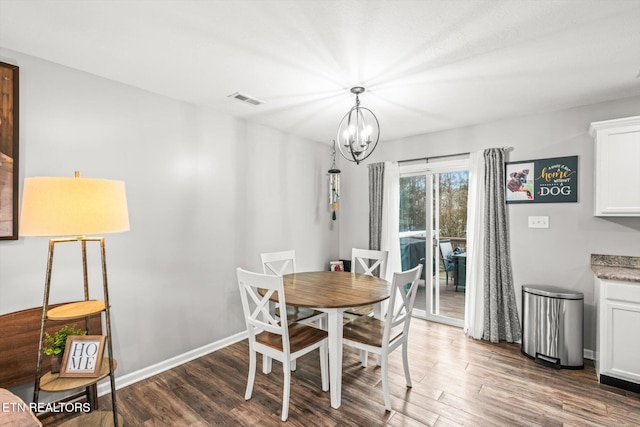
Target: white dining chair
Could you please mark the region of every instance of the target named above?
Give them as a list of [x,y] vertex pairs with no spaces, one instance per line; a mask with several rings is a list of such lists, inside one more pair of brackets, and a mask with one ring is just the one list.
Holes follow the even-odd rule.
[[[317,349],[320,353],[321,386],[323,391],[327,391],[329,387],[328,381],[327,332],[301,323],[287,324],[285,312],[285,296],[282,276],[267,275],[247,271],[237,267],[237,277],[248,334],[249,350],[249,369],[245,400],[251,399],[255,377],[257,352],[281,362],[283,366],[284,381],[283,382],[282,421],[286,421],[288,417],[289,402],[291,381],[291,363],[299,357]],[[269,300],[277,292],[278,306],[275,311],[281,316],[277,317],[270,312]]]
[[[383,251],[352,248],[351,268],[351,272],[356,273],[379,277],[384,279],[386,275],[388,255],[388,251]],[[349,315],[354,315],[358,316],[365,315],[372,315],[374,307],[370,305],[365,306],[348,308],[344,311]]]
[[[261,253],[261,258],[264,274],[280,276],[296,272],[296,264],[295,249],[275,252]],[[302,307],[286,306],[287,320],[289,324],[297,322],[310,323],[314,323],[321,329],[326,329],[326,313],[309,308]],[[263,359],[263,372],[267,373],[271,372],[271,359],[265,356]],[[296,363],[294,360],[291,364],[291,371],[296,371]]]
[[[295,250],[287,250],[277,252],[261,253],[261,258],[264,274],[280,276],[296,272]],[[308,323],[315,322],[320,328],[325,329],[323,322],[327,314],[310,308],[287,306],[287,318],[289,323],[298,322],[303,322]]]
[[[365,274],[382,278],[384,278],[386,274],[388,255],[388,251],[372,250],[366,249],[352,248],[351,267],[351,271],[356,273]],[[375,271],[379,266],[379,271],[375,275]]]
[[[407,387],[412,387],[408,363],[408,341],[411,316],[416,296],[422,268],[421,264],[410,270],[399,273],[394,273],[390,299],[387,311],[382,320],[367,316],[361,316],[350,322],[345,324],[343,328],[343,343],[361,349],[361,355],[370,352],[379,356],[379,362],[382,368],[382,381],[385,409],[390,412],[391,408],[388,380],[388,359],[391,352],[401,345],[404,371]],[[366,367],[366,358],[360,362]]]

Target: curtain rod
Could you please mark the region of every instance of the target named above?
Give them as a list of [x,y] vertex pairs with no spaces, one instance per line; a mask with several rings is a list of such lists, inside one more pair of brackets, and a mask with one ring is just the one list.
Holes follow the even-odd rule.
[[[398,161],[398,163],[406,163],[411,162],[424,161],[427,163],[431,160],[451,157],[455,157],[472,154],[469,152],[463,152],[461,153],[435,156],[427,157],[416,158],[403,160]],[[512,151],[514,148],[510,146],[506,146],[504,147],[500,147],[504,150],[508,151]]]
[[470,154],[470,152],[464,152],[462,153],[453,154],[447,155],[443,155],[427,157],[416,158],[403,160],[398,161],[398,163],[406,163],[411,162],[424,161],[428,164],[429,160],[444,158],[452,157],[456,157]]

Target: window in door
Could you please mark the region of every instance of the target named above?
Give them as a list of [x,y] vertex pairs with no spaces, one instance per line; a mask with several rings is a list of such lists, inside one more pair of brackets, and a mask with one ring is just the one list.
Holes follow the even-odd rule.
[[406,167],[401,169],[400,188],[400,237],[402,269],[411,268],[419,263],[423,263],[423,272],[413,314],[419,317],[459,326],[463,325],[464,316],[466,269],[466,230],[468,183],[468,163],[464,161],[457,161]]

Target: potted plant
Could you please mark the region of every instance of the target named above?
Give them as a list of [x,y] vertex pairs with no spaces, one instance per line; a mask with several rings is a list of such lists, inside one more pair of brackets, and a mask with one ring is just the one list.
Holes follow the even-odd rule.
[[47,332],[45,332],[44,349],[44,354],[52,357],[51,373],[59,373],[60,369],[60,364],[66,344],[68,336],[79,336],[86,335],[87,331],[77,328],[75,323],[72,326],[66,325],[61,328],[52,336]]

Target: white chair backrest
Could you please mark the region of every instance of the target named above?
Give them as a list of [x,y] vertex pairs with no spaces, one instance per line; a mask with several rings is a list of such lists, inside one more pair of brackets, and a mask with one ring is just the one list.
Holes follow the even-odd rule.
[[411,316],[416,296],[422,268],[422,263],[412,269],[399,273],[394,273],[392,285],[391,295],[388,306],[388,311],[385,316],[384,321],[383,342],[388,342],[392,330],[403,323],[403,333],[407,335],[409,327]]
[[[283,349],[287,354],[289,351],[288,327],[286,321],[283,322],[279,319],[286,319],[285,303],[283,281],[282,276],[269,275],[250,272],[237,267],[237,278],[241,295],[242,304],[250,340],[254,341],[256,332],[265,331],[282,336]],[[275,316],[270,313],[269,308],[270,299],[274,293],[277,293],[278,303],[275,309],[276,311]],[[263,296],[258,290],[263,290]]]
[[295,250],[286,250],[288,251],[283,251],[267,253],[262,253],[261,257],[263,268],[263,273],[272,275],[281,276],[285,274],[296,273],[295,256]]
[[[376,268],[379,266],[378,277],[384,278],[386,274],[388,251],[382,251],[362,249],[352,248],[351,272],[360,273],[372,276]],[[370,263],[369,261],[375,261]]]

